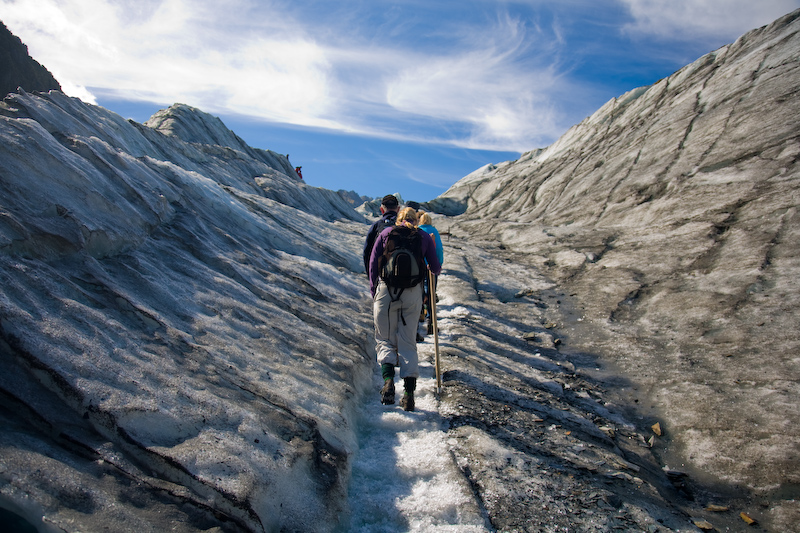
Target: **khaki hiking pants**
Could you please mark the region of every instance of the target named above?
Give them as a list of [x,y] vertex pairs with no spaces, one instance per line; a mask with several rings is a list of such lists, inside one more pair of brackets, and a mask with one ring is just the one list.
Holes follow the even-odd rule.
[[418,357],[416,339],[419,318],[422,305],[422,283],[414,287],[404,289],[397,301],[391,301],[396,289],[390,289],[382,280],[378,287],[373,305],[377,358],[379,364],[400,365],[400,378],[412,377],[419,378]]

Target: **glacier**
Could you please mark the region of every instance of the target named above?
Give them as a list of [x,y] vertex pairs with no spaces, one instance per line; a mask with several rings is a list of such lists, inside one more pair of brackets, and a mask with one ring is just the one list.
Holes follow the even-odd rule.
[[[589,532],[629,523],[677,530],[690,519],[682,503],[674,503],[669,482],[623,408],[599,402],[594,360],[583,371],[557,350],[559,336],[544,326],[560,308],[539,298],[567,298],[521,257],[513,263],[445,232],[446,270],[441,277],[439,312],[445,388],[441,395],[434,394],[431,339],[420,344],[422,369],[416,413],[380,406],[368,283],[359,257],[368,221],[336,193],[312,187],[297,179],[284,156],[244,146],[217,118],[179,103],[140,125],[101,108],[53,92],[9,95],[2,105],[0,172],[2,176],[0,346],[5,371],[0,379],[4,431],[0,435],[0,505],[44,531],[92,531],[110,527],[122,531],[489,531],[546,524],[550,531],[580,523]],[[614,442],[607,432],[625,435],[632,445]]]
[[535,531],[694,531],[698,527],[737,532],[750,516],[763,528],[788,532],[798,523],[796,402],[797,280],[797,40],[799,11],[694,62],[665,80],[614,99],[550,147],[531,151],[516,161],[485,165],[430,203],[446,247],[438,307],[444,390],[434,391],[432,339],[420,343],[422,376],[416,413],[379,405],[369,289],[359,257],[374,205],[355,209],[343,195],[304,184],[283,155],[249,146],[216,117],[178,103],[140,124],[58,92],[10,94],[0,106],[0,467],[0,521],[21,517],[39,531]]

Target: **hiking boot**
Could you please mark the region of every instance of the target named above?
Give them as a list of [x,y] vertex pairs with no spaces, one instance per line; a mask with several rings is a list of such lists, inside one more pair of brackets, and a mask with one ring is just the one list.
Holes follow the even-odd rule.
[[416,336],[416,341],[417,343],[424,342],[425,338],[419,333],[417,333]]
[[394,381],[391,379],[386,379],[384,385],[380,392],[381,394],[381,403],[384,405],[390,405],[395,403],[395,392]]
[[415,410],[415,406],[414,393],[412,392],[405,392],[403,396],[400,401],[400,405],[405,411],[409,411],[411,412]]

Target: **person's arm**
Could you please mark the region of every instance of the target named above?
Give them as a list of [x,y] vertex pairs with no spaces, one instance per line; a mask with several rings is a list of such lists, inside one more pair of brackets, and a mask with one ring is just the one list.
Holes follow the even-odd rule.
[[437,256],[441,265],[443,265],[443,245],[440,234],[436,228],[431,228],[433,229],[435,245],[436,249]]
[[370,285],[371,293],[374,299],[377,290],[379,273],[379,262],[384,250],[385,244],[385,240],[383,237],[383,232],[382,234],[377,235],[371,252],[368,272],[370,280]]
[[375,236],[377,225],[373,224],[368,232],[364,246],[363,253],[363,261],[366,273],[369,277],[369,264],[372,250],[374,246]]
[[436,252],[436,246],[431,236],[425,232],[422,232],[422,248],[423,254],[428,263],[428,267],[434,274],[438,275],[441,271],[441,262],[440,262]]

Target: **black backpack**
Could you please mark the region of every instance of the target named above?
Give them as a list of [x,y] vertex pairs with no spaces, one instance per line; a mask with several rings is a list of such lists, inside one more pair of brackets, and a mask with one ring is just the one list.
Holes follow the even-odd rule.
[[422,254],[422,239],[417,229],[403,226],[396,226],[389,232],[383,254],[380,259],[379,268],[380,276],[389,288],[402,289],[409,288],[417,285],[425,278],[426,272]]

